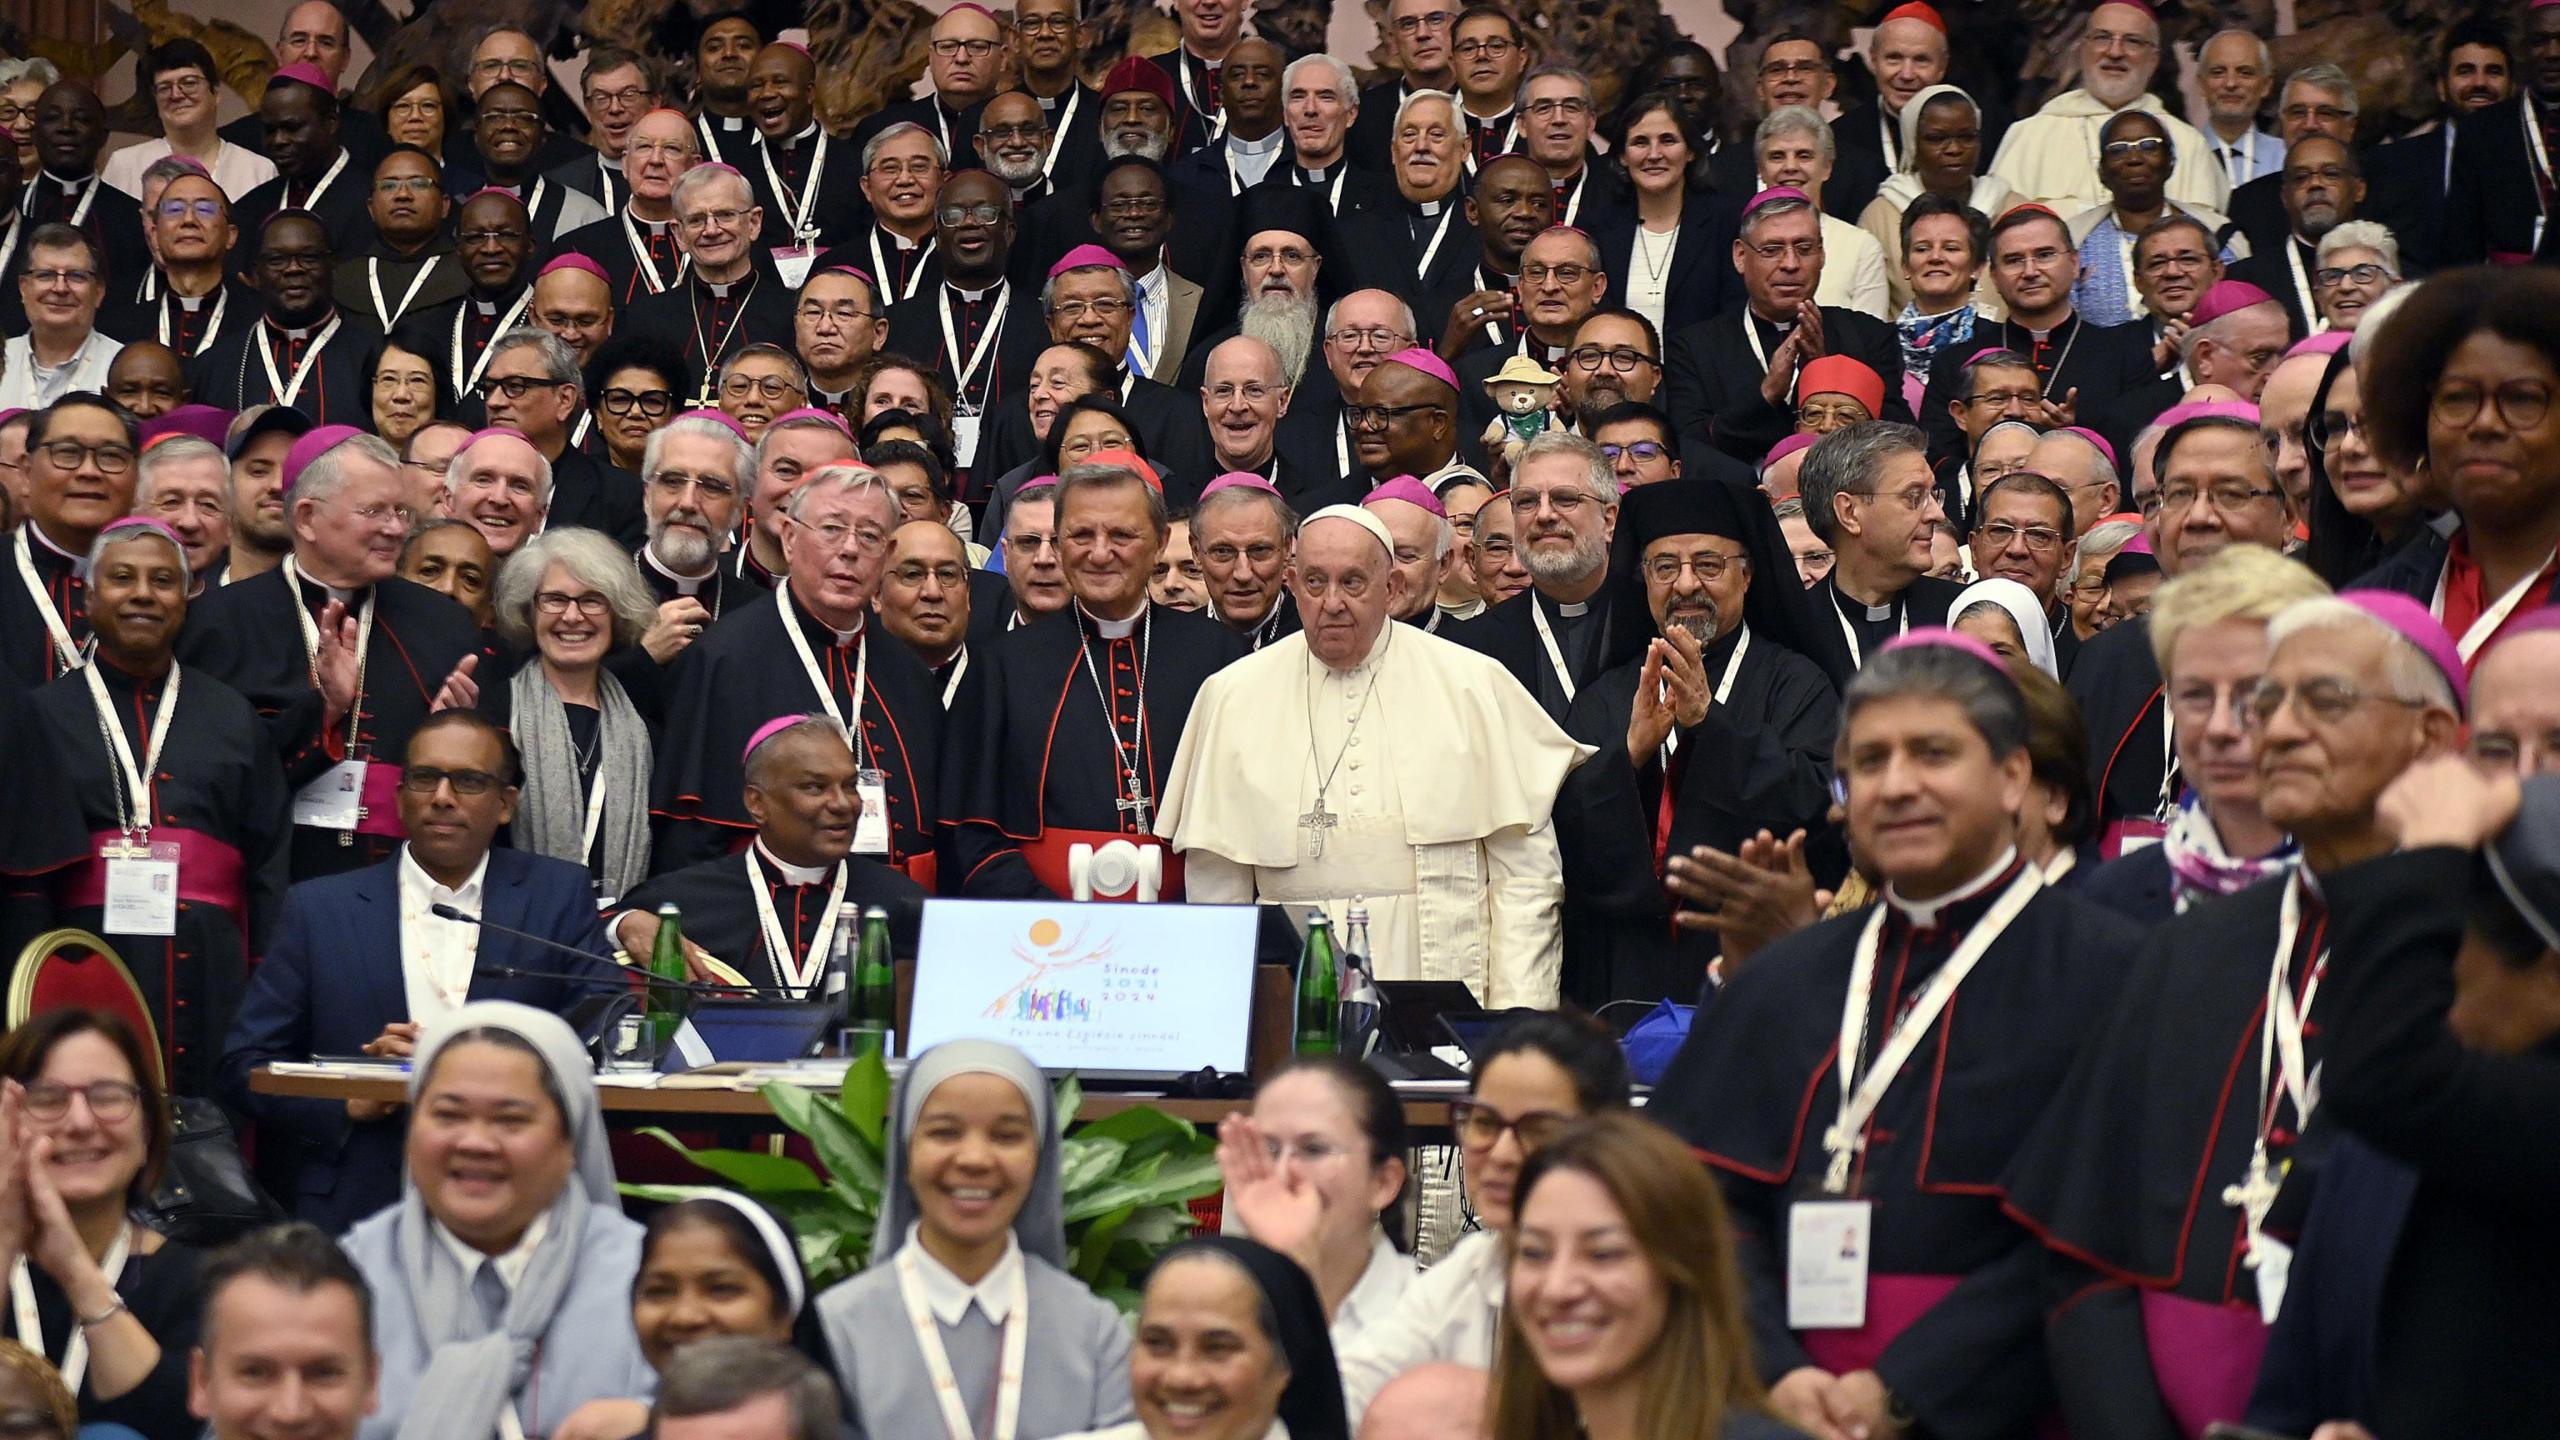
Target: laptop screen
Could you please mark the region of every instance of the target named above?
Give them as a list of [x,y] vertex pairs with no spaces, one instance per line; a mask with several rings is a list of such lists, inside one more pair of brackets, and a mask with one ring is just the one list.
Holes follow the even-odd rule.
[[1013,1044],[1046,1070],[1102,1076],[1170,1076],[1209,1067],[1235,1074],[1246,1070],[1257,920],[1255,907],[935,899],[924,904],[906,1055],[913,1056],[948,1038],[986,1038]]

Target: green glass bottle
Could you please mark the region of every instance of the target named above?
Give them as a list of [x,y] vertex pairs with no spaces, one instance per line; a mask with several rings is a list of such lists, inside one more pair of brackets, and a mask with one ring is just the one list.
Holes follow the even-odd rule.
[[646,1001],[646,1035],[652,1055],[663,1055],[675,1036],[684,1012],[684,993],[680,988],[690,977],[684,954],[682,921],[679,907],[667,902],[658,908],[659,925],[648,965],[650,980]]
[[895,980],[887,910],[875,905],[863,910],[859,945],[853,970],[848,979],[846,1005],[847,1055],[858,1056],[874,1035],[884,1057],[894,1054]]
[[1338,1052],[1340,1033],[1340,981],[1338,955],[1328,918],[1320,910],[1311,916],[1296,979],[1295,1000],[1295,1052],[1301,1055],[1329,1055]]

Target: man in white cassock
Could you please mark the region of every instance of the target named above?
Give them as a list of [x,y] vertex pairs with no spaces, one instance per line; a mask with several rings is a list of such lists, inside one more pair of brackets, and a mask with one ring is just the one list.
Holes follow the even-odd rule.
[[2175,164],[2166,188],[2168,198],[2183,206],[2228,211],[2231,190],[2230,177],[2201,133],[2168,112],[2149,88],[2159,68],[2162,40],[2160,24],[2150,0],[2107,0],[2092,11],[2078,46],[2080,86],[2051,99],[2035,114],[2011,124],[1988,171],[2008,183],[2019,200],[2045,204],[2066,218],[2112,200],[2099,176],[2103,128],[2115,114],[2132,108],[2146,111],[2158,121],[2171,146]]
[[1566,775],[1594,752],[1574,742],[1498,662],[1390,618],[1403,597],[1387,526],[1359,507],[1330,505],[1302,524],[1291,586],[1306,628],[1222,669],[1202,685],[1165,787],[1156,831],[1184,856],[1187,898],[1194,903],[1280,903],[1324,909],[1339,931],[1354,898],[1368,911],[1372,969],[1379,979],[1461,979],[1488,1008],[1552,1008],[1558,1001],[1563,880],[1550,811]]

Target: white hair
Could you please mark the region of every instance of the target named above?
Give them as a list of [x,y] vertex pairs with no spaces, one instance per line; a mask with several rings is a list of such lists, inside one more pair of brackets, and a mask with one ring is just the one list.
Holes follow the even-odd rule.
[[661,469],[664,447],[670,437],[693,437],[718,440],[726,443],[731,466],[731,480],[742,488],[752,481],[755,468],[755,450],[734,428],[706,416],[693,416],[674,420],[651,431],[645,443],[640,474],[644,484],[650,483]]
[[288,497],[289,504],[296,505],[306,500],[321,505],[334,498],[354,478],[347,468],[351,458],[368,459],[396,472],[401,459],[388,443],[371,434],[358,434],[329,447],[311,460],[296,479]]
[[1333,71],[1347,109],[1358,109],[1360,92],[1355,76],[1344,61],[1326,52],[1311,52],[1291,61],[1283,71],[1283,91],[1293,87],[1300,72],[1309,67],[1322,67]]
[[2398,282],[2403,276],[2399,243],[2391,230],[2380,222],[2358,219],[2343,222],[2333,227],[2321,237],[2316,248],[2315,266],[2326,266],[2335,251],[2347,248],[2368,248],[2377,253],[2391,279]]
[[2323,595],[2290,603],[2267,622],[2264,651],[2270,660],[2285,641],[2309,631],[2363,628],[2386,639],[2385,681],[2393,697],[2448,712],[2458,718],[2463,714],[2448,677],[2428,654],[2397,629],[2351,601],[2332,595]]
[[196,436],[175,433],[144,449],[136,462],[137,484],[134,501],[137,511],[153,497],[156,479],[162,469],[192,461],[210,459],[220,466],[226,493],[230,476],[229,463],[222,448]]
[[749,205],[754,203],[753,189],[742,172],[720,163],[703,163],[690,168],[676,180],[670,192],[670,205],[680,211],[689,195],[708,185],[728,181],[736,183],[747,196]]
[[551,463],[541,451],[518,433],[510,431],[501,435],[483,434],[457,451],[452,458],[448,484],[458,494],[459,487],[477,472],[468,459],[472,452],[491,439],[502,438],[516,439],[532,452],[539,489],[540,503],[547,509],[553,496],[553,472]]
[[2209,36],[2198,49],[2199,59],[2203,50],[2224,37],[2236,35],[2248,39],[2255,47],[2259,68],[2264,72],[2272,73],[2273,67],[2272,51],[2266,39],[2255,32],[2241,27],[2226,27]]
[[1781,136],[1800,133],[1814,136],[1819,152],[1826,161],[1836,160],[1836,142],[1831,128],[1814,108],[1798,105],[1781,106],[1760,121],[1754,136],[1755,151]]
[[1404,97],[1397,107],[1390,134],[1400,130],[1409,111],[1418,104],[1429,101],[1437,101],[1448,105],[1452,109],[1453,122],[1462,111],[1458,97],[1447,91],[1426,89],[1415,91]]

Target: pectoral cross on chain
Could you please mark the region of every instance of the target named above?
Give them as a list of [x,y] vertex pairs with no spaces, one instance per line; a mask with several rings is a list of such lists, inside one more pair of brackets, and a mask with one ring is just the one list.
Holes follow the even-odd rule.
[[2281,1174],[2261,1150],[2254,1155],[2241,1181],[2225,1187],[2221,1195],[2223,1205],[2243,1211],[2251,1246],[2243,1264],[2254,1270],[2261,1259],[2254,1244],[2281,1188]]
[[1319,795],[1312,809],[1298,817],[1297,824],[1308,833],[1309,851],[1311,858],[1322,858],[1325,842],[1325,832],[1336,826],[1340,817],[1326,809],[1323,797]]
[[1115,800],[1115,808],[1122,813],[1132,815],[1138,833],[1152,834],[1152,809],[1151,802],[1144,790],[1140,776],[1133,773],[1126,777],[1126,796]]

